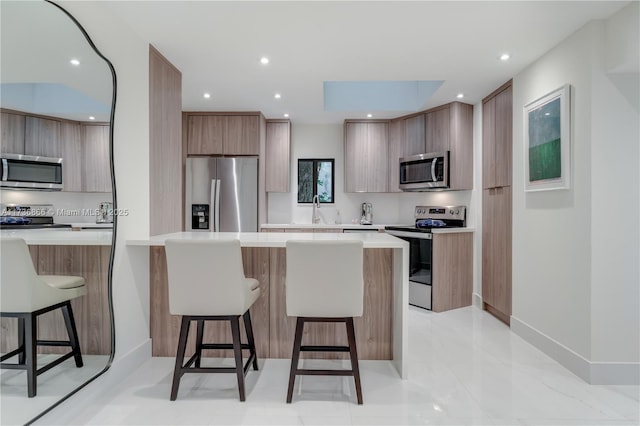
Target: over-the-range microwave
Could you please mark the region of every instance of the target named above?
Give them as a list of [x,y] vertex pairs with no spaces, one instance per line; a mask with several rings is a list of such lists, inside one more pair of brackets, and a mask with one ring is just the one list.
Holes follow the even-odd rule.
[[449,187],[449,151],[444,152],[419,154],[399,159],[399,188],[404,191],[424,191],[438,189],[445,189]]
[[2,188],[13,189],[24,189],[37,190],[60,191],[63,189],[63,174],[62,170],[63,158],[57,158],[27,155],[17,154],[3,154],[1,155],[0,174],[1,178],[0,185]]

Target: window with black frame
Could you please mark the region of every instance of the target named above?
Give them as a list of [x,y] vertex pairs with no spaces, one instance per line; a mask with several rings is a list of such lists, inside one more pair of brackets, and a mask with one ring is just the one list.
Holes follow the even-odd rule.
[[334,203],[334,159],[298,159],[298,203],[312,203],[314,195],[317,195],[320,203]]

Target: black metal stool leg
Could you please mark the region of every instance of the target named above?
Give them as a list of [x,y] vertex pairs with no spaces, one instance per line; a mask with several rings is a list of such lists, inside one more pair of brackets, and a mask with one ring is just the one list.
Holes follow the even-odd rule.
[[25,321],[24,317],[18,317],[18,349],[22,351],[18,354],[18,365],[25,365]]
[[172,385],[170,400],[175,401],[177,397],[180,380],[183,373],[183,365],[190,325],[191,317],[187,316],[183,316],[182,319],[179,339],[175,364]]
[[25,326],[25,350],[27,377],[28,398],[36,396],[37,364],[37,343],[36,345],[37,337],[37,317],[33,314],[28,314],[24,316]]
[[72,349],[73,354],[76,366],[79,367],[83,367],[83,362],[75,322],[71,305],[70,301],[67,301],[61,308],[63,314],[64,320]]
[[232,332],[234,354],[236,366],[236,371],[239,390],[240,401],[245,401],[244,371],[242,355],[241,340],[240,334],[239,319],[239,315],[230,319]]
[[258,364],[255,343],[250,314],[249,310],[243,315],[243,316],[248,342],[250,349],[250,356],[253,355],[254,357],[252,366],[254,370],[258,370]]
[[293,392],[295,383],[295,379],[298,368],[298,364],[300,355],[300,348],[302,339],[304,324],[304,320],[298,317],[296,323],[296,327],[294,343],[293,348],[292,358],[287,397],[287,403],[291,403],[292,401]]
[[361,385],[357,352],[355,336],[354,324],[352,316],[351,317],[346,318],[346,325],[350,354],[351,362],[355,384],[356,391],[357,401],[359,405],[363,404],[362,392]]
[[204,320],[197,320],[197,324],[196,345],[196,354],[195,367],[199,369],[201,365],[202,351],[203,338],[204,328]]

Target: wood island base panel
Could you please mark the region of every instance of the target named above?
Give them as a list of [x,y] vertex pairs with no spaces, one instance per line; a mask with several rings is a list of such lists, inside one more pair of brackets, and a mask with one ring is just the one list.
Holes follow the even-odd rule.
[[[71,301],[79,338],[82,355],[109,355],[111,351],[111,339],[110,316],[108,305],[108,269],[111,246],[102,245],[85,246],[79,245],[29,245],[29,249],[37,273],[41,275],[67,275],[84,277],[87,288],[87,294]],[[58,309],[38,316],[38,340],[68,340],[67,332],[61,311]],[[5,353],[18,347],[18,329],[17,318],[1,318],[0,352]],[[70,350],[66,347],[38,347],[38,354],[63,354]]]
[[[245,276],[259,280],[261,295],[250,310],[254,331],[258,358],[290,358],[294,340],[295,317],[286,316],[285,289],[286,254],[285,248],[254,247],[242,247]],[[389,360],[393,358],[392,313],[393,285],[393,250],[388,248],[364,248],[364,305],[363,316],[354,319],[358,354],[360,359],[371,360]],[[164,246],[151,246],[150,250],[151,306],[151,332],[153,356],[175,357],[180,327],[180,317],[169,314],[167,272]],[[318,323],[306,325],[302,344],[309,345],[347,345],[347,337],[343,324]],[[231,342],[231,331],[227,323],[206,323],[204,339],[208,343]],[[347,354],[337,353],[307,353],[302,356],[309,358],[348,358]],[[205,356],[216,357],[233,357],[232,350],[224,351],[205,351]],[[193,353],[195,346],[195,325],[193,323],[187,353]],[[322,273],[321,264],[317,270],[309,273]]]

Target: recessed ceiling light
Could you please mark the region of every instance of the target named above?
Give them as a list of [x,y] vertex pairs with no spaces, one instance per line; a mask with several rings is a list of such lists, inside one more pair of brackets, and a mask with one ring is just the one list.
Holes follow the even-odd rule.
[[282,96],[278,93],[277,92],[274,96],[275,99],[280,99],[281,97]]
[[70,63],[75,66],[79,66],[80,65],[80,61],[79,60],[74,58],[70,60]]
[[95,117],[93,116],[89,116],[89,120],[95,120]]
[[459,93],[456,97],[459,99],[460,99],[464,98],[464,94],[463,93]]
[[260,63],[264,65],[268,64],[269,63],[269,59],[267,57],[263,57],[260,59]]
[[510,55],[507,53],[502,54],[499,58],[499,59],[503,61],[508,61],[506,60],[510,59]]
[[209,99],[211,96],[211,94],[209,93],[204,93],[203,96],[205,99]]
[[289,116],[289,115],[290,114],[286,113],[282,115],[286,118],[290,117]]
[[368,113],[370,114],[367,114],[367,118],[372,118],[372,114]]
[[550,116],[550,114],[551,113],[547,112],[543,115],[548,116]]

